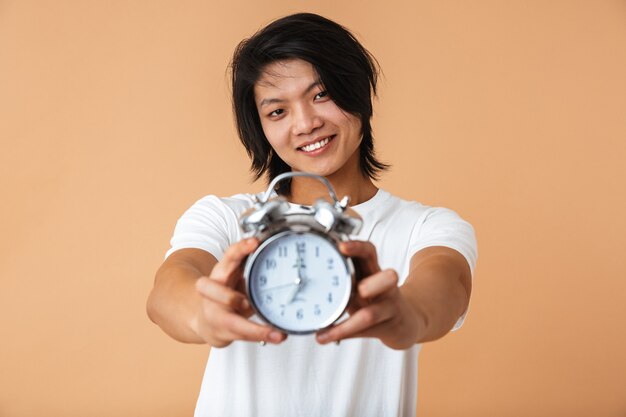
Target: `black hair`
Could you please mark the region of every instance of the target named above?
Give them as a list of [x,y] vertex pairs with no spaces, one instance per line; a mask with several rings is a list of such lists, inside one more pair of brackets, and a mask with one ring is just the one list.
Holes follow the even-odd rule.
[[[309,13],[298,13],[276,20],[239,44],[235,50],[231,66],[233,106],[238,134],[251,160],[251,170],[257,180],[266,173],[269,182],[278,175],[292,170],[274,151],[265,137],[255,102],[254,87],[266,66],[275,61],[291,59],[301,59],[310,63],[316,71],[324,88],[339,108],[358,117],[361,122],[360,168],[363,175],[376,180],[379,172],[390,166],[375,159],[372,131],[370,120],[373,112],[372,95],[376,96],[376,91],[379,68],[377,61],[356,39],[346,28],[324,17]],[[277,190],[281,195],[289,192],[289,183],[283,182],[283,186]]]

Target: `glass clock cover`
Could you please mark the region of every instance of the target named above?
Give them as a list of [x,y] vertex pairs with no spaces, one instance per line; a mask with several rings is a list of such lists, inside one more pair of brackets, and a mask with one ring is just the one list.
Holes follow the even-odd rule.
[[314,232],[303,232],[285,231],[272,236],[263,243],[252,256],[247,264],[245,276],[248,280],[248,290],[253,306],[262,318],[278,328],[290,333],[303,334],[315,332],[332,324],[342,315],[349,300],[352,289],[352,267],[339,252],[330,238]]

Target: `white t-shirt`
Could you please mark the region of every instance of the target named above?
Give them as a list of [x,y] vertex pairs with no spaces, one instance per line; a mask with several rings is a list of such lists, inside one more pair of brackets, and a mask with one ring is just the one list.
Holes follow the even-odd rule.
[[[407,350],[398,351],[388,348],[377,339],[347,339],[339,344],[319,345],[313,336],[292,336],[281,344],[261,346],[257,343],[235,342],[228,347],[211,349],[195,413],[196,417],[250,416],[267,417],[325,417],[340,416],[379,417],[414,416],[416,411],[418,344]],[[399,199],[382,189],[370,200],[352,207],[365,220],[362,229],[353,239],[371,241],[376,247],[380,267],[396,269],[402,285],[407,276],[412,255],[424,247],[443,246],[457,250],[466,258],[473,274],[477,256],[475,235],[472,226],[449,209],[428,207],[418,203]],[[239,215],[253,205],[252,194],[240,194],[227,198],[208,196],[198,201],[179,219],[166,256],[181,248],[199,248],[207,251],[220,260],[227,248],[242,237],[238,223]],[[464,320],[462,316],[454,327],[459,328]]]

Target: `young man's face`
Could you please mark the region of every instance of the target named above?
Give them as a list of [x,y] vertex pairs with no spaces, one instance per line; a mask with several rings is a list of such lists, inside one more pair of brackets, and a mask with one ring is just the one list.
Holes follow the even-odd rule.
[[323,89],[316,72],[311,64],[302,60],[294,59],[274,62],[266,66],[254,89],[255,99],[263,130],[270,144],[281,159],[295,171],[304,171],[324,176],[329,176],[340,172],[354,173],[354,169],[358,169],[359,159],[358,149],[361,141],[361,123],[359,118],[340,109]]

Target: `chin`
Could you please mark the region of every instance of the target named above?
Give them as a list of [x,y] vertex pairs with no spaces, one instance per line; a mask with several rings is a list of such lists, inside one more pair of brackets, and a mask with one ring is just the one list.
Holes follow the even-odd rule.
[[325,177],[327,177],[333,175],[333,174],[338,171],[335,169],[319,167],[312,167],[301,171],[307,172],[313,174],[319,175]]

